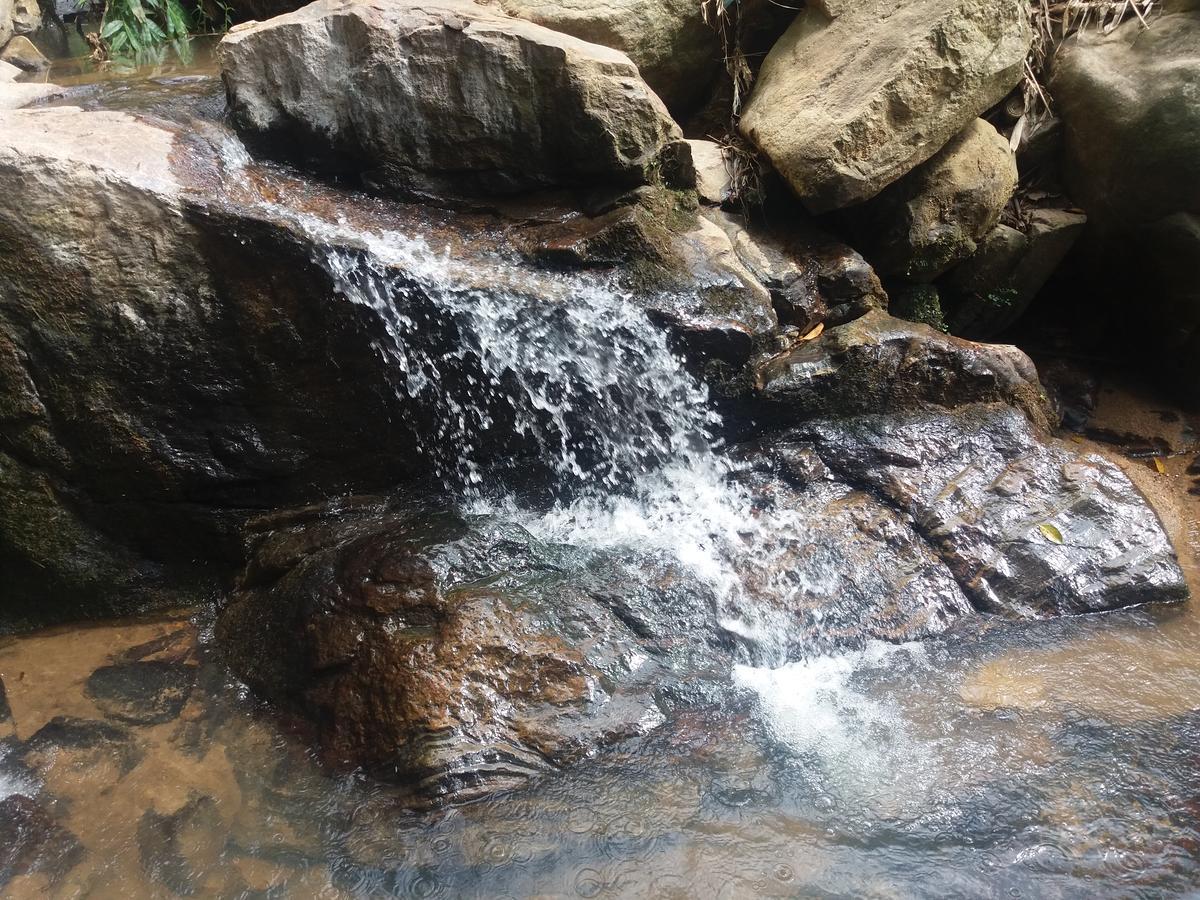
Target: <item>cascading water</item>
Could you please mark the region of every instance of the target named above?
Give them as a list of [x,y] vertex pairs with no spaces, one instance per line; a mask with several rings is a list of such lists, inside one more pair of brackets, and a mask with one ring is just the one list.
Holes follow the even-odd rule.
[[[782,595],[811,586],[808,575],[782,572],[776,584],[762,584],[771,557],[804,540],[805,524],[799,512],[776,509],[766,522],[723,451],[708,391],[634,297],[603,277],[534,273],[494,257],[464,261],[433,249],[422,239],[395,233],[364,233],[294,213],[289,215],[321,249],[318,259],[346,300],[370,309],[384,328],[374,346],[396,374],[394,387],[418,420],[413,426],[438,477],[468,513],[501,517],[519,525],[537,540],[573,546],[585,551],[654,553],[683,567],[716,598],[715,622],[745,649],[747,660],[761,664],[785,661],[777,612],[759,608],[747,594],[747,580]],[[529,471],[540,467],[551,490],[533,502],[523,484]]]

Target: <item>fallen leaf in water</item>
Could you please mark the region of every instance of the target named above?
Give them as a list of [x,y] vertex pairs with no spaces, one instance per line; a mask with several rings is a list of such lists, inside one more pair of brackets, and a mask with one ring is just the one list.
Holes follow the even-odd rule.
[[1154,469],[1160,474],[1167,474],[1163,460],[1159,457],[1155,456],[1153,459]]
[[824,330],[824,323],[820,323],[805,334],[801,336],[800,341],[804,342],[814,340],[822,334]]
[[1042,523],[1038,525],[1039,530],[1044,534],[1047,539],[1056,544],[1062,545],[1064,542],[1063,535],[1057,527],[1049,523]]

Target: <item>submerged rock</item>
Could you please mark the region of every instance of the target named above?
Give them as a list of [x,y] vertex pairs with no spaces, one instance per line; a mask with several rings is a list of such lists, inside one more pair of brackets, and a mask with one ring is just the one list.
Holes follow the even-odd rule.
[[178,717],[195,684],[196,670],[194,666],[162,661],[142,661],[105,666],[94,671],[85,684],[85,692],[106,715],[126,723],[144,725],[164,723]]
[[251,510],[287,497],[294,501],[366,478],[396,480],[413,461],[394,450],[412,441],[397,415],[384,364],[363,350],[367,311],[330,300],[336,292],[301,231],[268,218],[265,207],[230,204],[213,186],[238,182],[216,147],[126,114],[50,108],[6,113],[0,127],[0,375],[0,548],[9,618],[97,614],[196,595],[210,579],[195,563],[220,569],[240,552],[235,529]]
[[65,716],[56,716],[34,733],[22,746],[22,759],[29,768],[43,777],[50,769],[64,769],[77,774],[86,773],[88,777],[109,778],[111,784],[128,773],[143,759],[144,752],[128,729],[102,721]]
[[465,0],[372,4],[319,0],[294,13],[234,28],[221,42],[219,54],[234,120],[245,133],[269,137],[286,154],[345,159],[372,183],[405,191],[456,196],[470,192],[507,193],[551,186],[610,182],[637,185],[665,178],[686,181],[692,176],[687,144],[661,102],[641,79],[636,66],[623,53],[562,34]]
[[57,823],[53,818],[37,801],[23,794],[13,794],[0,799],[0,890],[16,877],[36,873],[45,873],[54,882],[71,870],[84,856],[84,848],[72,833]]
[[1019,80],[1031,37],[1026,4],[1017,0],[918,0],[897,5],[893,0],[872,0],[863,3],[805,8],[767,56],[740,121],[741,132],[759,148],[812,212],[823,212],[866,200],[932,156],[975,118],[1004,97]]
[[195,796],[174,813],[165,815],[147,809],[137,826],[138,850],[142,866],[149,878],[163,885],[176,895],[189,896],[201,893],[201,883],[211,881],[218,873],[228,827],[219,814],[217,801],[208,796]]

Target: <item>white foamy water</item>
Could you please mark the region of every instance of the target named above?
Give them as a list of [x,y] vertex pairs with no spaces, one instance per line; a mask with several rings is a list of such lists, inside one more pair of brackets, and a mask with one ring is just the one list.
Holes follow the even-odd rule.
[[[493,257],[462,259],[435,250],[423,240],[396,233],[364,233],[318,219],[287,214],[327,251],[317,259],[347,299],[374,312],[386,335],[374,345],[396,375],[395,389],[432,423],[422,431],[422,447],[445,485],[459,494],[465,512],[508,517],[540,540],[592,549],[661,554],[685,567],[713,591],[720,605],[717,616],[725,629],[762,648],[777,642],[777,630],[745,597],[746,572],[761,578],[763,549],[803,540],[804,524],[797,515],[779,514],[766,523],[756,516],[748,492],[729,477],[733,470],[715,435],[721,420],[712,409],[707,387],[688,372],[663,330],[651,323],[643,306],[606,277],[536,273]],[[521,451],[549,470],[556,492],[551,504],[532,509],[495,479],[495,459],[514,461],[520,475]]]

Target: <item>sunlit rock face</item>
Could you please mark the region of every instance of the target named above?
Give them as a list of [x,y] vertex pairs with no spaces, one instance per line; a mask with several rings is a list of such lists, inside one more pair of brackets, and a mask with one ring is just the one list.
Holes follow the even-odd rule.
[[1031,36],[1026,5],[1016,0],[919,0],[898,5],[888,0],[806,7],[767,56],[740,121],[741,132],[764,153],[800,199],[814,212],[824,212],[867,200],[937,152],[976,117],[1000,100],[1019,81]]
[[647,83],[677,116],[689,111],[703,101],[722,63],[723,52],[717,32],[704,22],[700,5],[689,0],[612,0],[500,0],[500,6],[508,13],[580,39],[620,50],[630,57]]
[[621,182],[636,185],[662,178],[687,182],[692,177],[689,149],[660,99],[648,88],[627,56],[616,50],[582,41],[466,0],[373,4],[321,0],[288,15],[235,28],[220,44],[220,59],[234,120],[245,134],[275,137],[274,147],[293,157],[340,157],[374,184],[410,192],[457,196],[469,192],[506,193],[550,186]]

